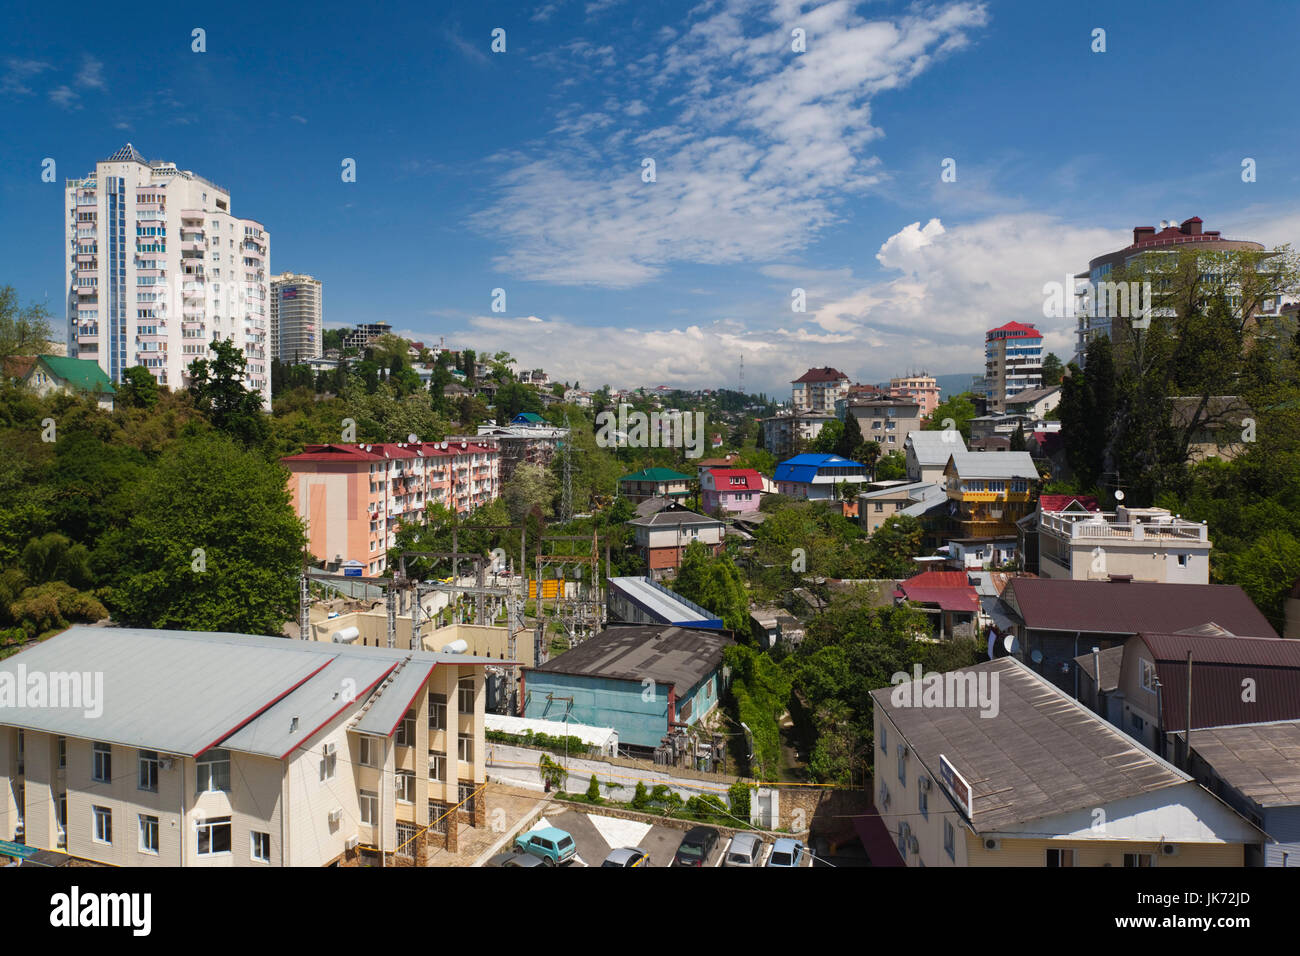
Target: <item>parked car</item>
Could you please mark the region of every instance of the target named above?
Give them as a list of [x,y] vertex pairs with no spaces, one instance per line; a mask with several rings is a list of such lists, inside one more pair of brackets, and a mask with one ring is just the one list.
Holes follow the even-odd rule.
[[720,832],[712,827],[693,827],[686,833],[674,857],[671,867],[702,867],[720,838]]
[[542,827],[517,837],[514,844],[515,853],[527,853],[548,859],[554,865],[569,861],[576,855],[576,846],[571,836],[565,831],[552,827]]
[[766,864],[767,867],[797,867],[802,865],[806,850],[806,846],[799,841],[789,838],[782,838],[775,841],[772,851]]
[[491,867],[517,867],[521,868],[542,867],[551,867],[555,865],[549,857],[539,856],[517,850],[513,852],[503,852],[492,857],[484,866]]
[[721,864],[727,867],[755,867],[759,866],[764,846],[763,842],[756,834],[746,833],[738,833],[733,837]]
[[646,853],[638,848],[620,848],[612,851],[600,866],[605,867],[616,868],[633,867],[649,867],[649,859]]

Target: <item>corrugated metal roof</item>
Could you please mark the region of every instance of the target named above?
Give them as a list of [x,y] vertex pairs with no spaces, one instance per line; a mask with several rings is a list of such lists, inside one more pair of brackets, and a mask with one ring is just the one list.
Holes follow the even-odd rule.
[[1178,634],[1141,633],[1139,637],[1153,657],[1161,687],[1160,702],[1165,731],[1183,730],[1187,725],[1187,654],[1192,654],[1192,729],[1235,724],[1300,719],[1300,641],[1275,638],[1223,637]]
[[1072,811],[1106,806],[1116,801],[1187,783],[1191,778],[1144,748],[1137,742],[1074,701],[1013,658],[1007,657],[962,669],[956,673],[998,674],[997,714],[986,718],[978,707],[894,707],[891,698],[895,688],[881,688],[871,695],[896,725],[934,780],[939,780],[939,757],[941,753],[971,785],[974,815],[971,822],[976,832],[995,832],[1003,828]]
[[1109,581],[1080,581],[1033,578],[1018,578],[1009,584],[1003,596],[1031,629],[1122,634],[1173,632],[1212,621],[1239,636],[1278,637],[1263,615],[1240,587],[1233,585],[1205,585]]
[[402,669],[382,692],[356,726],[358,732],[387,737],[392,734],[411,707],[424,684],[435,669],[435,663],[413,661],[404,665]]
[[[0,724],[175,754],[196,755],[213,746],[280,757],[342,710],[359,708],[375,684],[405,657],[429,667],[439,662],[492,665],[493,658],[337,644],[243,634],[77,626],[0,662],[0,674],[14,674],[85,672],[102,675],[102,714],[87,717],[85,707],[6,708],[0,712]],[[293,716],[299,717],[298,729],[290,733]],[[348,705],[345,692],[356,693],[356,700]]]
[[1209,728],[1192,733],[1192,750],[1208,763],[1229,786],[1261,807],[1300,806],[1300,721],[1280,722]]
[[610,678],[639,682],[648,679],[685,691],[721,666],[722,650],[733,642],[719,631],[655,625],[629,625],[608,628],[570,650],[534,669],[540,672]]
[[942,430],[940,431],[910,431],[905,442],[905,448],[910,447],[919,464],[926,466],[946,465],[949,457],[954,453],[963,453],[968,450],[961,433],[954,430]]
[[1023,478],[1035,481],[1039,476],[1029,452],[976,452],[960,451],[953,453],[952,457],[957,476],[967,479],[991,478],[996,479]]
[[613,577],[608,579],[609,586],[622,592],[649,613],[656,614],[664,624],[682,624],[693,622],[718,621],[716,617],[701,607],[643,577]]

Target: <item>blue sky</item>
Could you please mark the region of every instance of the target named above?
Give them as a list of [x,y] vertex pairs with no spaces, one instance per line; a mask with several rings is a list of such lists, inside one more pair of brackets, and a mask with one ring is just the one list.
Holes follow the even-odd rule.
[[[496,351],[583,385],[733,386],[742,353],[748,389],[788,394],[788,382],[810,365],[833,365],[864,382],[919,368],[940,374],[980,368],[983,330],[1012,319],[1038,323],[1051,349],[1069,357],[1068,321],[1042,318],[1042,285],[1127,242],[1133,226],[1198,215],[1226,235],[1275,244],[1300,239],[1298,144],[1284,42],[1300,27],[1300,4],[1134,3],[922,3],[556,0],[552,3],[447,5],[323,3],[292,15],[269,3],[221,14],[199,7],[144,18],[73,4],[0,13],[0,116],[9,135],[0,139],[0,281],[63,314],[62,184],[130,140],[146,158],[171,160],[231,189],[233,213],[261,220],[271,233],[271,269],[309,272],[324,281],[327,326],[383,319],[413,338]],[[43,158],[56,159],[59,185],[40,182]],[[190,28],[207,30],[207,53],[191,52]],[[357,182],[341,182],[342,158],[357,160]],[[807,312],[791,312],[792,288],[807,290]],[[1257,161],[1257,182],[1241,182],[1242,158]],[[506,312],[491,312],[492,289],[506,289]],[[944,158],[956,160],[956,182],[939,181]],[[490,52],[495,27],[506,30],[506,52]],[[1105,29],[1106,52],[1091,52],[1093,29]],[[654,158],[656,182],[642,182],[643,159]],[[806,52],[792,51],[793,29],[804,29]]]

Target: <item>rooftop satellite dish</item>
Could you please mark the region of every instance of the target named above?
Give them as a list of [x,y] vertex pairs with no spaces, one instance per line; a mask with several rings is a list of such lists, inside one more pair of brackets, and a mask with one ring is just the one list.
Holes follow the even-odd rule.
[[1169,223],[1167,220],[1162,219],[1159,224],[1162,230],[1168,227]]
[[1125,493],[1121,490],[1117,490],[1115,493],[1115,497],[1116,501],[1123,501],[1125,498]]
[[[1004,645],[1006,652],[1010,655],[1017,655],[1021,649],[1015,635],[1007,635],[1004,640]],[[1033,652],[1041,658],[1041,653],[1037,651]]]
[[412,433],[408,435],[408,442],[413,444],[417,443],[418,439],[416,434]]
[[1030,653],[1031,659],[1034,664],[1041,664],[1043,659],[1043,655],[1041,651],[1037,649]]

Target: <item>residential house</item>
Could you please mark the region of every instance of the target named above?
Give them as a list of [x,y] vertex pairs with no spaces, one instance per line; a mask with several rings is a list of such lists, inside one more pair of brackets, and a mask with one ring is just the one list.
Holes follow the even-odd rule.
[[976,636],[980,605],[979,596],[964,572],[929,570],[899,582],[894,592],[895,604],[911,604],[931,618],[931,638],[940,640]]
[[617,625],[605,629],[570,650],[533,669],[524,670],[525,718],[569,719],[582,724],[614,728],[622,745],[647,751],[660,745],[664,737],[677,727],[694,725],[715,708],[724,687],[723,650],[734,642],[725,633],[715,630],[658,625]]
[[96,675],[96,706],[70,682],[63,705],[0,709],[0,837],[103,865],[160,867],[325,866],[369,858],[422,866],[433,843],[455,850],[459,823],[485,826],[484,669],[491,659],[238,634],[77,626],[0,662],[0,678],[26,688],[30,674]]
[[722,521],[684,509],[670,508],[627,522],[635,530],[635,546],[638,554],[646,563],[651,579],[659,580],[672,576],[680,565],[682,554],[691,543],[698,541],[707,547],[715,557],[721,550],[725,527]]
[[804,448],[818,436],[822,428],[836,417],[833,413],[802,413],[784,409],[776,415],[759,420],[763,432],[763,448],[779,460],[795,453],[799,448]]
[[875,825],[883,828],[905,862],[910,866],[1133,867],[1243,867],[1250,848],[1268,842],[1268,836],[1179,770],[1073,700],[1014,658],[1002,658],[952,672],[873,691],[875,740]]
[[780,494],[800,499],[834,501],[839,500],[840,484],[861,485],[867,481],[862,464],[831,454],[807,453],[796,456],[780,463],[775,472],[774,479]]
[[54,391],[71,394],[78,394],[93,398],[100,408],[111,411],[114,407],[115,389],[109,377],[96,360],[71,358],[46,354],[33,356],[31,363],[20,380],[42,398]]
[[663,467],[646,468],[618,479],[619,494],[635,504],[656,497],[664,497],[683,501],[690,495],[690,476]]
[[850,414],[856,419],[864,440],[878,442],[883,456],[894,452],[903,453],[908,436],[921,430],[923,414],[920,401],[894,396],[875,398],[846,398],[836,404],[836,414],[846,423]]
[[1005,400],[1004,405],[1009,413],[1026,416],[1034,420],[1040,420],[1059,406],[1061,398],[1061,385],[1054,385],[1021,391]]
[[1061,512],[1039,511],[1037,523],[1038,573],[1044,578],[1082,580],[1106,580],[1112,575],[1129,575],[1133,580],[1171,583],[1208,584],[1211,543],[1205,523],[1186,520],[1161,508],[1134,508],[1121,504],[1114,513],[1073,510]]
[[701,509],[710,514],[721,508],[722,512],[738,513],[754,512],[758,510],[763,490],[762,475],[755,469],[712,468],[701,473]]
[[888,393],[894,396],[915,401],[919,404],[921,417],[927,420],[940,404],[941,389],[934,377],[924,373],[891,378]]
[[953,452],[966,452],[967,448],[963,436],[954,428],[939,431],[912,431],[908,435],[903,445],[908,479],[913,482],[931,482],[942,483],[945,469]]
[[950,537],[973,538],[996,536],[1015,536],[1017,529],[1016,522],[1031,510],[1031,495],[1039,475],[1030,456],[1025,452],[954,452],[944,470],[945,485],[950,507],[950,526],[956,531]]
[[[548,469],[556,454],[569,438],[569,428],[550,425],[533,413],[525,413],[507,425],[480,425],[474,440],[491,444],[499,450],[502,482],[510,480],[518,466],[524,462]],[[520,423],[520,417],[526,419]]]
[[849,377],[835,368],[823,367],[810,369],[792,383],[792,407],[798,412],[828,415],[833,413],[836,401],[847,394],[849,387]]
[[1039,574],[1039,546],[1038,527],[1041,514],[1048,513],[1064,513],[1072,516],[1083,517],[1101,510],[1095,495],[1082,495],[1040,494],[1037,508],[1017,521],[1018,553],[1022,570],[1028,573]]

